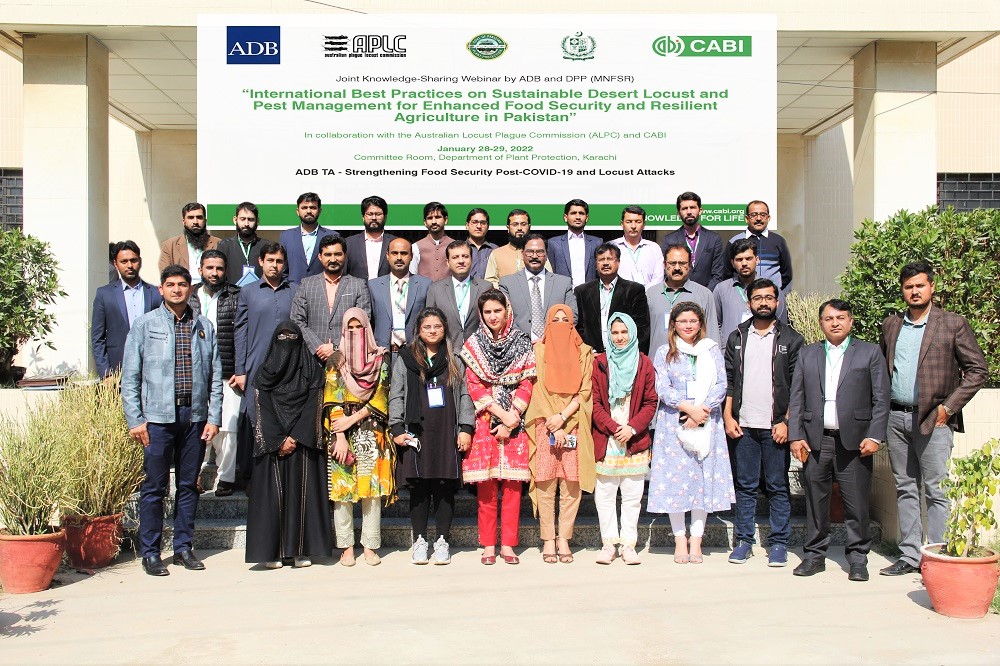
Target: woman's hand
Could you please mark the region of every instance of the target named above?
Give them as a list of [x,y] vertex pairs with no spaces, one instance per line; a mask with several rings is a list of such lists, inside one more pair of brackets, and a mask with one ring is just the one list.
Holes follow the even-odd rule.
[[291,454],[296,449],[297,443],[291,436],[285,438],[280,447],[278,451],[278,456],[286,456]]
[[617,442],[621,444],[625,444],[634,436],[635,432],[629,425],[620,425],[614,433],[614,437]]
[[355,423],[353,416],[346,416],[346,415],[335,419],[330,422],[330,431],[334,433],[341,433],[345,432],[352,427]]
[[690,417],[683,422],[682,427],[686,429],[690,429],[694,430],[700,426],[698,424],[693,417]]
[[[506,410],[501,418],[503,425],[510,431],[512,431],[520,425],[521,417],[519,413],[513,409]],[[509,431],[508,436],[509,438]]]
[[333,452],[333,456],[336,461],[341,464],[345,464],[346,459],[349,452],[349,446],[345,436],[341,433],[337,433],[336,442]]
[[458,434],[457,441],[457,447],[459,452],[463,452],[467,451],[471,448],[471,444],[472,438],[470,434],[463,432]]
[[690,401],[685,401],[679,405],[679,409],[689,416],[689,420],[693,420],[697,426],[706,422],[710,416],[711,410],[705,404],[695,405]]
[[499,424],[491,429],[491,432],[500,443],[505,443],[510,438],[511,428],[509,428],[503,424]]
[[554,448],[558,450],[558,449],[562,449],[566,441],[566,432],[561,428],[552,433],[554,438]]
[[561,413],[556,413],[548,418],[545,423],[545,426],[548,432],[555,433],[557,429],[559,429],[563,427],[565,423],[565,419],[563,419]]
[[393,438],[393,441],[396,446],[408,446],[411,436],[407,433],[403,433]]

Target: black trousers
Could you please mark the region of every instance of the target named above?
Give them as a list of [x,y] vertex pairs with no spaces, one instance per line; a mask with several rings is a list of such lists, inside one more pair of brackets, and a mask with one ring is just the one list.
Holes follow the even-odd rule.
[[807,536],[804,548],[805,559],[824,559],[830,540],[830,502],[833,481],[839,482],[845,510],[845,525],[847,533],[846,558],[850,564],[867,564],[867,556],[873,544],[869,527],[869,498],[872,480],[873,456],[860,457],[859,451],[845,449],[839,436],[823,436],[818,450],[814,447],[804,466],[804,480],[807,508]]
[[456,480],[428,479],[409,479],[410,489],[410,517],[414,540],[419,537],[427,538],[427,528],[432,505],[435,516],[436,535],[444,537],[445,541],[450,541],[450,529],[453,522],[456,485]]

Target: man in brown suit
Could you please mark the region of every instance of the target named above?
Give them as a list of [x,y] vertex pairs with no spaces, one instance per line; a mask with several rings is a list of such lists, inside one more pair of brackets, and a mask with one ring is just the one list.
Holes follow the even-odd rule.
[[891,407],[887,437],[891,465],[896,483],[901,555],[896,562],[880,571],[882,575],[894,576],[918,572],[921,557],[919,550],[923,540],[920,504],[920,487],[922,483],[927,510],[927,537],[929,544],[942,542],[949,505],[940,487],[953,446],[953,431],[963,432],[961,411],[988,379],[988,364],[965,317],[933,307],[934,282],[932,266],[924,260],[903,266],[900,277],[901,288],[907,311],[889,316],[883,321],[881,344],[891,379]]
[[193,202],[184,205],[182,209],[182,220],[184,227],[184,233],[167,239],[161,246],[159,262],[159,268],[161,272],[169,265],[179,265],[189,270],[192,274],[192,280],[195,285],[200,283],[200,276],[196,270],[200,265],[201,254],[207,249],[217,249],[220,239],[208,233],[207,228],[207,215],[205,207],[201,203]]

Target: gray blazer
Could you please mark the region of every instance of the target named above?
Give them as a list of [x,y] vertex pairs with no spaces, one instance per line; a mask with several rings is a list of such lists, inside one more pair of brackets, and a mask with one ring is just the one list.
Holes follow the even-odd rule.
[[461,321],[451,277],[449,277],[433,282],[428,289],[426,301],[426,307],[438,307],[445,315],[453,352],[457,353],[461,348],[466,340],[474,334],[479,327],[481,321],[478,311],[478,298],[483,292],[493,286],[484,279],[475,277],[471,278],[469,293],[469,305],[465,322]]
[[[847,450],[858,450],[865,437],[884,442],[886,437],[890,400],[890,387],[884,358],[878,346],[867,342],[852,339],[843,359],[838,384],[836,405],[842,443]],[[788,441],[805,440],[813,451],[818,451],[824,429],[825,377],[827,363],[823,341],[805,346],[801,349],[793,374],[789,410]]]
[[332,311],[328,308],[324,274],[319,274],[303,278],[298,287],[292,300],[290,319],[302,328],[303,338],[311,353],[315,353],[320,345],[332,341],[337,345],[342,335],[342,322],[345,312],[352,307],[359,307],[371,317],[371,301],[367,281],[346,274],[342,276],[336,295]]
[[[388,424],[391,433],[394,425],[398,431],[400,426],[407,427],[404,421],[406,382],[407,370],[403,361],[398,356],[393,360],[388,407]],[[464,427],[470,433],[474,431],[475,409],[464,379],[465,373],[465,366],[461,359],[456,357],[455,362],[459,369],[459,379],[452,382],[452,389],[457,418],[455,437],[459,434],[460,429]]]
[[[391,342],[393,315],[392,275],[383,275],[367,282],[371,300],[371,313],[374,336],[378,345],[388,348]],[[405,336],[407,343],[413,339],[416,317],[425,306],[426,294],[431,283],[430,279],[419,275],[410,274],[407,292],[405,315]]]
[[[514,324],[522,331],[531,334],[532,324],[532,314],[530,288],[524,269],[513,274],[501,278],[499,285],[500,289],[505,292],[510,300],[514,316]],[[542,304],[543,316],[552,305],[565,304],[571,308],[574,316],[574,322],[578,321],[578,311],[576,299],[571,279],[548,271],[544,271],[544,292],[542,296]]]

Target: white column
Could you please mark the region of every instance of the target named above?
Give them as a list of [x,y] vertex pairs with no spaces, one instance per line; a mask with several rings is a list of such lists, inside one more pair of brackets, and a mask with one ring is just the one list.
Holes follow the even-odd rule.
[[885,219],[902,209],[916,211],[936,203],[936,126],[937,51],[935,42],[872,42],[854,57],[854,222],[856,226],[866,218]]
[[55,351],[42,347],[34,355],[22,349],[21,360],[28,365],[28,374],[69,371],[89,372],[92,366],[89,336],[89,313],[96,288],[108,282],[108,51],[100,42],[86,35],[45,35],[25,36],[23,51],[24,167],[24,231],[47,242],[59,263],[59,282],[68,295],[54,305],[59,320],[48,340],[55,344]]
[[792,259],[793,276],[792,289],[800,293],[807,293],[817,289],[810,281],[805,268],[806,240],[808,236],[806,227],[805,204],[805,140],[800,134],[778,134],[777,167],[778,197],[777,202],[768,202],[777,230],[786,239]]

